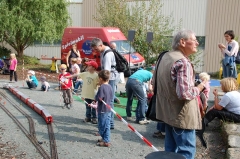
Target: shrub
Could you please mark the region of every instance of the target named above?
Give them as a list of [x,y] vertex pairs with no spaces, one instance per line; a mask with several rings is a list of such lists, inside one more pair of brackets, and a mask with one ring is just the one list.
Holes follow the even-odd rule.
[[34,65],[38,65],[39,63],[39,59],[35,57],[32,57],[24,55],[23,56],[18,58],[19,64],[22,64],[24,59],[24,64]]
[[4,57],[8,58],[10,53],[11,53],[11,50],[4,47],[5,46],[0,46],[0,58],[4,58]]

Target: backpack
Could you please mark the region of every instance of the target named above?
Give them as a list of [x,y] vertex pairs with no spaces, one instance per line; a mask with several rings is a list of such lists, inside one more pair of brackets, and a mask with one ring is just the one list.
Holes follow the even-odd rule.
[[103,56],[103,57],[107,54],[105,53],[112,52],[113,52],[115,57],[116,65],[117,66],[114,66],[118,72],[124,72],[128,70],[129,70],[129,66],[127,61],[126,58],[121,55],[117,50],[113,49],[108,49],[110,50],[106,50]]
[[235,58],[235,62],[236,64],[240,64],[240,51],[238,51],[237,56]]

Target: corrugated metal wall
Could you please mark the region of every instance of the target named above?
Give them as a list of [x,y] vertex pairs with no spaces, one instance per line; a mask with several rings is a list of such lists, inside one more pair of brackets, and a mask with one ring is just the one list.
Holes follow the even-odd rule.
[[178,24],[181,19],[182,21],[181,25],[182,24],[181,28],[193,30],[196,34],[198,36],[204,36],[205,34],[205,24],[206,16],[207,4],[207,0],[161,0],[159,1],[163,4],[162,11],[163,15],[168,15],[172,14],[174,20],[174,24],[176,25]]
[[[50,58],[54,56],[54,57],[61,58],[61,47],[59,46],[31,46],[32,47],[28,47],[24,52],[24,54],[29,56],[36,57],[40,59],[42,55],[47,57]],[[50,64],[51,62],[51,60],[40,60],[40,63],[45,64]],[[57,62],[58,63],[60,63],[59,59]]]
[[204,60],[205,62],[204,71],[210,72],[214,72],[219,71],[221,58],[221,53],[218,47],[218,43],[226,43],[223,35],[226,30],[234,30],[236,37],[239,37],[239,42],[240,40],[240,10],[239,12],[240,6],[240,0],[208,0],[207,2],[208,9],[207,7],[206,32],[206,43],[205,52],[206,52]]
[[72,25],[70,26],[82,26],[82,20],[83,22],[82,17],[83,17],[82,14],[83,8],[83,4],[81,3],[71,3],[68,7],[68,11],[70,15],[70,16],[72,19]]
[[98,27],[101,25],[93,19],[93,16],[97,14],[97,6],[98,0],[83,0],[82,13],[82,26],[85,27]]
[[[173,16],[174,21],[174,25],[178,24],[182,19],[182,28],[190,29],[195,31],[198,36],[204,36],[205,34],[205,24],[206,14],[207,4],[207,0],[160,0],[158,1],[165,6],[162,7],[162,11],[163,15],[168,15],[172,14]],[[93,19],[93,16],[97,14],[96,10],[97,6],[98,0],[83,0],[83,8],[82,6],[83,12],[82,10],[83,19],[82,26],[86,26],[97,27],[101,25]],[[150,4],[149,0],[146,0],[147,4]],[[131,4],[135,2],[129,0]],[[89,8],[94,8],[92,9]]]

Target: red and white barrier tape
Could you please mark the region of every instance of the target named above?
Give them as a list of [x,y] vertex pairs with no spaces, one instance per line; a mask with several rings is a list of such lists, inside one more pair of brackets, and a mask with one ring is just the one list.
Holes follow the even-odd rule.
[[[107,108],[109,108],[121,121],[125,124],[136,134],[149,146],[155,151],[159,151],[155,146],[154,147],[150,141],[149,141],[144,137],[132,126],[127,122],[117,113],[115,113],[117,112],[113,110],[110,105],[107,104],[104,100],[100,99],[104,104],[105,106],[106,104]],[[86,101],[83,102],[87,103]]]

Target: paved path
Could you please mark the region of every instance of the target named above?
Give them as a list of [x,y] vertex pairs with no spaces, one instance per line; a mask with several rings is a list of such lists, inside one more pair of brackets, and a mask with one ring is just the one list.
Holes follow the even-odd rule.
[[[18,90],[27,95],[32,99],[47,109],[53,116],[55,137],[57,142],[58,153],[60,159],[75,159],[101,158],[108,159],[112,158],[117,159],[141,159],[153,151],[150,147],[145,144],[136,134],[130,131],[128,127],[116,118],[115,119],[115,129],[111,131],[111,148],[104,148],[96,146],[96,141],[99,137],[94,136],[94,133],[97,132],[97,125],[89,123],[83,123],[83,119],[85,118],[85,105],[78,101],[74,101],[73,108],[69,110],[60,108],[60,99],[59,91],[52,89],[53,88],[57,87],[57,84],[51,84],[51,91],[45,93],[39,90],[30,90],[26,88],[26,84],[24,82],[24,88],[22,82],[20,82],[11,84],[14,86],[18,86]],[[2,140],[4,137],[4,141],[11,141],[17,145],[18,145],[17,151],[26,153],[26,158],[41,158],[17,127],[3,111],[0,111],[0,120],[1,126],[5,129],[2,133]],[[197,153],[196,158],[216,158],[221,159],[224,154],[221,147],[217,150],[215,145],[223,145],[219,131],[214,127],[218,121],[211,123],[206,132],[206,137],[209,141],[209,150],[205,150],[197,141]],[[23,109],[34,118],[37,137],[39,141],[43,142],[43,146],[49,153],[49,147],[47,129],[46,125],[43,119],[30,109],[27,106],[10,94],[8,90],[4,90],[9,97],[16,100],[17,104],[22,105]],[[134,127],[156,147],[160,150],[163,150],[164,144],[164,139],[157,139],[152,137],[153,132],[156,131],[156,122],[152,122],[147,125],[140,125],[135,123],[131,123],[133,127]],[[118,91],[124,91],[124,84],[118,84]],[[0,85],[1,85],[9,81],[6,80],[1,80]],[[19,113],[13,110],[15,114],[22,118]],[[21,119],[23,123],[27,125],[25,119]]]

